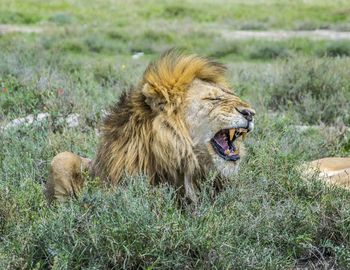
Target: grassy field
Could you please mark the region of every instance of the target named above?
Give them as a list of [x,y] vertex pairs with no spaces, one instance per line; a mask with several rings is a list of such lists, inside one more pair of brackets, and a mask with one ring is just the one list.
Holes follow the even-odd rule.
[[[343,31],[350,30],[350,6],[348,1],[273,1],[123,1],[44,1],[34,0],[22,1],[0,0],[0,23],[40,29],[40,33],[9,33],[0,35],[0,126],[30,114],[49,113],[50,119],[27,126],[23,125],[0,132],[0,269],[137,269],[292,269],[300,266],[309,269],[350,269],[350,192],[337,188],[327,187],[317,181],[302,182],[297,166],[304,161],[329,156],[350,156],[350,134],[343,131],[345,126],[350,126],[350,41],[294,39],[279,41],[254,40],[228,41],[222,37],[221,30],[263,30],[274,29],[301,30],[324,29]],[[150,187],[143,177],[126,179],[126,183],[114,190],[102,191],[94,180],[89,181],[80,198],[76,201],[47,208],[42,189],[48,175],[48,164],[55,154],[66,150],[93,158],[98,141],[97,131],[104,109],[117,100],[121,91],[136,84],[148,62],[165,50],[173,47],[215,58],[228,65],[228,77],[236,92],[256,108],[256,128],[247,141],[248,154],[239,173],[215,201],[211,201],[205,184],[201,195],[201,202],[196,209],[181,209],[175,204],[172,187]],[[80,124],[72,129],[62,119],[74,113],[79,114]],[[132,54],[143,52],[141,57],[133,59]],[[299,125],[311,127],[301,130]],[[335,127],[331,133],[327,127]]]

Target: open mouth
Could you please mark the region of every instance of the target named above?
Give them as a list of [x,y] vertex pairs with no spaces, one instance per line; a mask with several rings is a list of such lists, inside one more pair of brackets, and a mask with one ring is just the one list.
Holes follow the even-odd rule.
[[243,140],[244,139],[248,131],[247,129],[243,128],[233,128],[229,129],[225,129],[221,130],[215,134],[215,136],[211,139],[211,143],[214,149],[219,156],[224,159],[228,161],[236,161],[240,159],[239,150],[239,144],[238,140],[241,136]]

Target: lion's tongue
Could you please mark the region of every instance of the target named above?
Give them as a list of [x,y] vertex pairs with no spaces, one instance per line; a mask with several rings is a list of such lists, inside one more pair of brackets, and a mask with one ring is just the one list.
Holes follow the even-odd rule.
[[220,145],[220,146],[224,151],[229,150],[229,147],[226,136],[224,133],[219,133],[221,134],[217,134],[214,138],[217,144]]
[[[227,156],[234,156],[239,154],[239,151],[232,142],[230,145],[228,142],[228,136],[233,138],[233,134],[231,134],[231,130],[229,130],[229,134],[227,135],[226,133],[222,132],[219,133],[215,135],[214,139],[217,144],[222,148],[222,152]],[[236,130],[232,129],[233,133]]]

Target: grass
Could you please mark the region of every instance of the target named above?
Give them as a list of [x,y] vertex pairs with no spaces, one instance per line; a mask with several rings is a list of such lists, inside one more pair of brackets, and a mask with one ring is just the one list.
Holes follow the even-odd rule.
[[339,42],[334,42],[327,44],[323,51],[320,51],[321,55],[322,53],[325,55],[333,57],[346,56],[350,56],[350,44],[347,42],[341,41]]
[[[222,27],[233,29],[297,29],[326,27],[333,29],[347,27],[348,15],[346,1],[308,1],[284,2],[269,0],[267,4],[218,1],[214,4],[208,1],[200,5],[195,1],[152,1],[141,4],[136,1],[114,5],[104,1],[16,1],[0,0],[0,22],[42,27],[45,32],[33,34],[12,33],[0,36],[0,125],[29,114],[50,113],[50,118],[37,124],[0,131],[0,269],[117,269],[121,268],[172,269],[284,269],[296,267],[350,269],[350,193],[341,189],[328,187],[317,181],[303,182],[297,168],[302,162],[327,156],[350,156],[350,133],[329,134],[319,129],[300,131],[294,126],[324,124],[330,126],[350,126],[350,97],[348,43],[336,41],[313,41],[306,39],[293,39],[282,41],[249,40],[232,42],[223,39],[219,32]],[[171,186],[151,187],[143,176],[125,179],[123,185],[111,190],[102,190],[94,179],[90,179],[77,201],[47,207],[42,189],[48,175],[48,165],[54,155],[63,151],[71,151],[83,156],[94,157],[98,140],[96,133],[104,109],[116,100],[121,92],[137,82],[148,62],[169,47],[179,47],[188,51],[213,57],[229,65],[228,77],[238,94],[253,105],[257,112],[256,128],[246,143],[248,154],[239,172],[214,202],[210,197],[210,174],[204,180],[198,208],[179,208]],[[79,126],[71,129],[61,118],[77,112],[81,120]],[[139,59],[131,58],[137,51],[145,54]]]
[[301,121],[311,124],[317,124],[322,122],[331,125],[341,121],[347,125],[350,124],[350,114],[348,103],[350,99],[350,88],[347,79],[350,74],[348,69],[349,61],[327,60],[316,61],[311,59],[307,59],[302,61],[289,61],[287,66],[283,70],[280,76],[271,87],[270,102],[270,106],[275,109],[285,110],[289,107],[299,114]]
[[284,1],[268,0],[263,3],[255,0],[244,3],[240,1],[217,1],[213,3],[209,1],[203,1],[200,6],[195,0],[179,1],[167,1],[163,2],[155,1],[150,1],[146,3],[141,3],[137,1],[130,1],[126,3],[119,3],[112,5],[104,0],[98,2],[90,0],[83,2],[57,1],[57,0],[44,3],[33,0],[29,1],[21,1],[1,0],[0,7],[2,14],[0,22],[17,24],[28,23],[36,24],[51,21],[58,24],[71,23],[75,20],[82,24],[108,24],[116,26],[126,26],[128,23],[131,29],[137,29],[142,21],[165,19],[169,21],[190,19],[196,23],[215,22],[225,22],[230,21],[239,25],[254,21],[253,29],[257,23],[264,24],[269,28],[288,28],[293,29],[297,23],[305,21],[310,22],[315,25],[335,25],[347,22],[349,18],[348,3],[341,0],[332,2],[327,0],[317,1]]

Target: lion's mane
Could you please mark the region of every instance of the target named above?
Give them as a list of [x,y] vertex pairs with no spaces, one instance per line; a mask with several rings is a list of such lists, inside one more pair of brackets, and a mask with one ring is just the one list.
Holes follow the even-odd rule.
[[152,184],[170,182],[176,185],[180,185],[184,175],[201,175],[203,163],[197,160],[185,121],[184,116],[179,108],[185,105],[185,92],[194,79],[198,79],[217,84],[226,85],[224,76],[225,70],[224,66],[205,58],[193,55],[187,56],[171,51],[165,54],[158,60],[150,64],[146,70],[140,83],[134,88],[123,93],[118,101],[110,110],[103,122],[101,129],[102,136],[94,163],[94,170],[96,174],[114,184],[119,182],[125,174],[135,175],[140,174],[147,176]]

